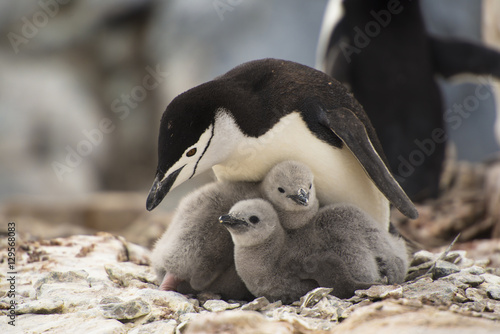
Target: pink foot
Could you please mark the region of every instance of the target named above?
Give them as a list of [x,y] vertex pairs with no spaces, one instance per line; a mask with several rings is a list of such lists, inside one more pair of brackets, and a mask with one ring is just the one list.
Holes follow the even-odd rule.
[[176,291],[179,284],[182,280],[178,278],[171,274],[167,273],[164,277],[164,278],[159,288],[160,290],[165,291]]

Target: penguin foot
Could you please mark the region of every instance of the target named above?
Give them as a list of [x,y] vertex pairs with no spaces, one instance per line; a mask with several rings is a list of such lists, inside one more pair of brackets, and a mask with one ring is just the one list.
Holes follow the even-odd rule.
[[177,291],[177,289],[178,285],[183,281],[172,274],[166,273],[168,274],[165,274],[164,278],[159,288],[159,290],[164,291]]

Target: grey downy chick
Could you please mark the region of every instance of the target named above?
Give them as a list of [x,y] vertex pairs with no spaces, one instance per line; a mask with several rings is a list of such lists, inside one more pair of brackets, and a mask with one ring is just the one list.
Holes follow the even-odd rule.
[[219,224],[219,216],[227,212],[238,201],[259,196],[258,186],[254,183],[246,182],[214,182],[198,189],[182,199],[168,228],[163,235],[157,242],[152,253],[152,264],[161,283],[160,289],[177,291],[185,294],[206,291],[217,293],[226,299],[246,299],[252,297],[236,272],[233,253],[234,247],[229,232]]
[[[307,166],[301,163],[292,161],[285,161],[272,168],[261,184],[262,195],[271,202],[278,213],[281,224],[286,230],[288,236],[296,246],[308,249],[321,248],[329,254],[335,254],[340,257],[356,281],[363,282],[381,282],[398,283],[403,280],[408,266],[407,253],[404,240],[380,228],[376,221],[355,206],[346,204],[338,204],[322,207],[318,213],[318,207],[313,180],[313,174]],[[308,266],[307,271],[313,271],[318,261],[301,261]],[[303,200],[300,192],[306,193],[310,201]],[[298,196],[290,196],[290,192],[298,192]],[[303,191],[309,187],[309,191]]]
[[256,296],[264,296],[270,300],[280,300],[286,303],[290,303],[298,299],[309,291],[320,286],[334,288],[334,294],[342,298],[352,296],[355,290],[367,288],[370,284],[356,282],[352,278],[345,264],[336,253],[326,250],[318,250],[312,243],[310,247],[304,247],[304,242],[295,243],[295,238],[289,238],[279,221],[278,214],[270,203],[262,199],[243,200],[235,204],[228,214],[220,217],[220,222],[230,231],[235,247],[235,262],[237,271],[251,293]]
[[308,166],[302,163],[295,161],[284,161],[275,165],[268,173],[265,177],[260,186],[263,198],[271,202],[278,213],[279,219],[282,226],[288,230],[300,228],[308,224],[312,217],[317,213],[319,205],[314,184],[314,175]]
[[408,254],[404,239],[381,228],[376,221],[360,209],[350,204],[333,204],[321,208],[310,224],[314,226],[316,236],[322,239],[320,243],[327,249],[331,249],[342,255],[342,259],[349,269],[352,275],[356,280],[367,281],[377,281],[392,284],[403,282],[408,268]]

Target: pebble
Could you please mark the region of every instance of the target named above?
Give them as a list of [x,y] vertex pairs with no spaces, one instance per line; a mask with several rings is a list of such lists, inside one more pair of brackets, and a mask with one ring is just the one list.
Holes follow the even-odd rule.
[[260,311],[263,312],[268,312],[266,313],[272,312],[276,309],[282,306],[284,306],[283,305],[281,301],[282,300],[278,300],[268,305],[263,307]]
[[486,292],[488,297],[495,300],[500,300],[500,285],[492,284],[491,284],[487,287]]
[[478,302],[474,301],[475,302],[468,302],[461,304],[461,310],[465,311],[474,312],[482,312],[485,310],[486,306],[486,304],[482,302]]
[[84,269],[79,271],[69,271],[65,272],[51,271],[44,277],[35,282],[33,286],[37,292],[37,295],[40,295],[42,287],[47,284],[60,283],[82,283],[88,286],[88,281],[87,279],[89,275]]
[[485,281],[484,277],[482,275],[464,274],[460,273],[456,273],[439,279],[445,281],[450,282],[461,288],[465,289],[469,287],[470,286],[475,287],[481,284]]
[[354,293],[360,297],[364,297],[368,298],[372,300],[376,300],[388,298],[392,298],[397,299],[403,297],[403,291],[402,287],[398,286],[390,285],[372,285],[369,289],[365,290],[359,290]]
[[477,266],[482,268],[486,268],[491,262],[491,260],[489,259],[482,259],[478,260],[475,260],[474,262],[474,266]]
[[[179,315],[186,313],[192,313],[196,312],[196,308],[188,299],[188,298],[181,294],[173,291],[161,291],[148,289],[144,289],[141,293],[142,296],[147,299],[152,298],[148,295],[153,295],[153,304],[155,305],[168,307],[174,314]],[[155,299],[154,295],[158,296]]]
[[[178,320],[181,323],[186,322],[186,323],[199,316],[201,312],[200,313],[196,312],[192,313],[186,313],[179,315]],[[209,312],[207,311],[206,311],[204,312]]]
[[142,271],[137,270],[136,266],[131,266],[132,263],[120,263],[119,265],[111,264],[103,266],[110,280],[121,286],[126,287],[132,286],[140,288],[156,288],[156,276],[150,272]]
[[421,264],[429,262],[433,262],[437,257],[437,255],[428,251],[424,250],[421,250],[414,254],[413,258],[410,264],[411,267],[417,266]]
[[465,258],[466,252],[464,251],[450,251],[449,253],[444,256],[443,260],[448,262],[456,264],[461,262],[460,261],[464,258]]
[[469,301],[470,299],[463,294],[462,291],[464,290],[460,290],[455,293],[455,294],[452,301],[454,302],[463,303]]
[[309,307],[313,306],[333,291],[333,289],[331,288],[326,288],[321,287],[314,289],[309,292],[304,296],[300,298],[300,308]]
[[397,300],[397,302],[404,306],[407,306],[415,308],[422,308],[423,306],[422,302],[420,300],[414,299],[400,298],[402,299]]
[[146,334],[155,333],[170,334],[174,334],[177,326],[177,322],[173,319],[167,320],[157,321],[153,323],[144,324],[137,327],[128,332],[128,334]]
[[151,312],[151,308],[150,304],[146,302],[141,298],[137,298],[126,302],[112,302],[100,305],[100,307],[103,317],[110,319],[125,320],[129,320],[138,318]]
[[461,269],[473,266],[474,265],[477,263],[479,263],[479,261],[475,261],[471,259],[465,258],[461,258],[461,261],[457,263]]
[[240,303],[228,303],[222,300],[208,300],[203,304],[203,308],[204,308],[209,311],[214,312],[220,312],[226,310],[234,309],[240,307]]
[[487,294],[484,290],[475,288],[467,288],[465,291],[466,297],[470,300],[479,302],[485,300],[487,296],[485,295]]
[[19,305],[17,310],[17,314],[58,314],[63,313],[64,307],[64,301],[60,300],[36,300],[30,302]]
[[440,260],[436,262],[435,266],[432,270],[433,279],[438,279],[460,271],[460,270],[457,265],[454,264],[446,261]]
[[417,299],[425,303],[428,303],[440,305],[448,305],[452,300],[453,302],[455,296],[458,291],[457,287],[451,283],[441,280],[432,281],[432,278],[423,278],[410,285],[403,287],[403,297],[410,299]]
[[474,266],[467,268],[461,270],[462,273],[465,273],[475,275],[480,275],[485,273],[486,272],[484,268],[480,267],[481,266],[474,265]]
[[120,298],[116,296],[107,296],[109,297],[105,297],[99,301],[99,304],[105,304],[116,303],[120,303],[124,301]]
[[480,275],[484,280],[484,282],[491,284],[493,284],[500,285],[500,276],[494,275],[489,273],[485,273],[485,274]]
[[253,301],[246,304],[241,307],[241,310],[250,311],[258,311],[262,309],[270,304],[269,300],[265,297],[260,297],[253,300]]
[[430,261],[432,262],[425,262],[415,266],[411,266],[408,270],[408,274],[409,273],[417,271],[422,271],[422,270],[431,268],[433,266],[434,262]]
[[200,292],[202,293],[198,293],[196,297],[198,299],[200,303],[201,304],[205,303],[208,300],[212,300],[221,299],[221,295],[210,292]]

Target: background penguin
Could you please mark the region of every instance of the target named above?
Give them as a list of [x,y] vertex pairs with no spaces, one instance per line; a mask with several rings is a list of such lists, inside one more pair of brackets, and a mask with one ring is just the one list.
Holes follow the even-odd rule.
[[312,218],[318,211],[319,203],[316,197],[316,192],[314,184],[314,176],[307,165],[294,161],[284,161],[274,166],[269,172],[261,183],[260,188],[262,193],[262,197],[272,203],[278,214],[280,222],[283,228],[287,229],[297,229],[309,223]]
[[[362,105],[372,121],[388,159],[390,167],[405,191],[414,200],[421,200],[438,195],[440,177],[445,153],[446,140],[443,101],[434,76],[438,74],[446,78],[460,73],[491,74],[500,78],[500,53],[486,47],[462,40],[444,39],[432,36],[427,33],[418,0],[389,1],[385,0],[331,0],[328,6],[318,48],[318,56],[321,60],[318,67],[346,85]],[[426,155],[415,156],[417,150]],[[417,147],[416,140],[421,143]]]
[[233,251],[234,247],[229,232],[217,221],[220,215],[229,211],[233,204],[241,200],[260,196],[257,184],[241,182],[219,182],[208,184],[198,189],[184,198],[181,202],[168,228],[163,235],[157,242],[152,253],[152,264],[161,283],[160,288],[167,290],[175,290],[184,294],[204,291],[208,291],[220,294],[224,299],[246,299],[252,297],[235,271]]
[[[346,298],[352,296],[355,290],[368,288],[372,283],[360,283],[352,279],[349,269],[337,253],[329,251],[318,251],[315,240],[307,240],[307,236],[300,238],[289,238],[279,221],[277,213],[269,202],[262,199],[251,199],[236,203],[231,209],[230,213],[220,217],[220,221],[230,232],[235,245],[235,262],[237,271],[252,294],[256,296],[264,296],[270,300],[280,300],[285,303],[290,303],[298,299],[309,291],[320,286],[333,288],[332,294],[340,298]],[[372,274],[373,281],[379,278],[377,269],[373,267]],[[364,268],[365,274],[370,268]]]
[[191,89],[175,98],[168,106],[161,119],[158,149],[158,165],[155,179],[147,200],[147,210],[153,210],[171,189],[200,173],[212,167],[219,180],[242,181],[260,181],[275,163],[285,160],[295,160],[308,163],[316,179],[317,195],[321,204],[344,202],[354,204],[368,213],[387,229],[389,222],[389,199],[403,214],[415,219],[418,214],[413,204],[395,180],[386,165],[385,158],[375,132],[362,108],[340,83],[320,71],[293,62],[274,59],[264,59],[246,63],[211,81]]

